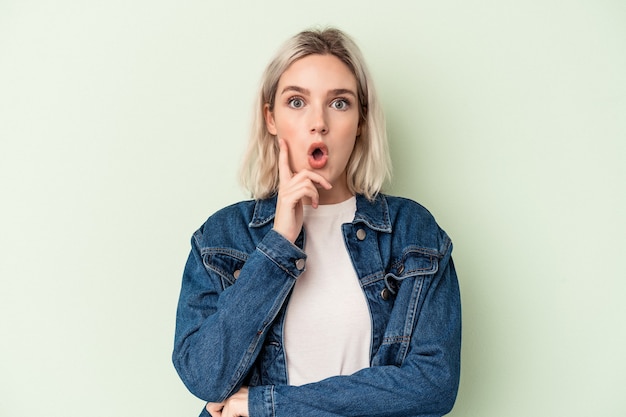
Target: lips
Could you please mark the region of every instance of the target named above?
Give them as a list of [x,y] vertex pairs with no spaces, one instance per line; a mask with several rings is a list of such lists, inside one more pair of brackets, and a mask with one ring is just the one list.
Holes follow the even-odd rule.
[[322,142],[313,143],[309,148],[308,153],[308,162],[312,169],[320,169],[324,167],[327,163],[328,159],[328,149],[326,145]]

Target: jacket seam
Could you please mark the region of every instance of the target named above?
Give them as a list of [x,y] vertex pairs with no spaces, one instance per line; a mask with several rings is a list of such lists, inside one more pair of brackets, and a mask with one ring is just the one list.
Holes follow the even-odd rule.
[[277,261],[275,260],[267,253],[260,248],[258,248],[259,251],[264,254],[267,258],[290,276],[294,278],[297,278],[297,276],[293,274],[292,273],[291,271],[282,265]]

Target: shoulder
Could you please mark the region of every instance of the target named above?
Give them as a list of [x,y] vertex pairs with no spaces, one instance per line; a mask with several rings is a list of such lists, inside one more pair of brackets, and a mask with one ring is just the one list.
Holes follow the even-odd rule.
[[399,216],[410,216],[413,218],[417,217],[422,220],[429,222],[435,222],[434,216],[432,215],[430,211],[421,204],[411,199],[403,197],[384,194],[384,198],[386,199],[389,210],[390,216],[394,217]]
[[431,229],[434,231],[440,230],[439,226],[432,213],[425,207],[421,204],[411,199],[403,197],[387,195],[383,195],[388,207],[389,218],[394,228],[409,226],[414,226],[423,229]]
[[254,215],[256,203],[254,200],[247,200],[232,204],[221,209],[210,215],[206,221],[197,229],[193,236],[194,243],[200,247],[213,247],[217,246],[234,248],[239,246],[244,247],[250,246],[246,243],[251,240],[250,233],[250,222]]
[[256,203],[254,200],[245,200],[232,204],[220,209],[214,213],[210,215],[204,224],[204,226],[216,224],[220,224],[234,222],[244,222],[248,224],[253,215]]
[[440,256],[451,250],[451,241],[449,237],[446,233],[440,226],[431,212],[421,204],[409,198],[387,195],[382,195],[387,203],[389,217],[392,227],[392,233],[395,239],[402,240],[404,244],[412,244],[430,249],[437,252]]

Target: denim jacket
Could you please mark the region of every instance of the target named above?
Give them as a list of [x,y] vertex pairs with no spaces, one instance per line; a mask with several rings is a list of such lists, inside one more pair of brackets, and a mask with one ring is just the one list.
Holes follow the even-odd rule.
[[[209,402],[222,402],[244,385],[249,386],[249,417],[344,416],[440,416],[450,411],[454,403],[459,383],[461,328],[460,295],[451,253],[452,242],[426,209],[411,200],[379,194],[373,202],[357,194],[357,209],[353,222],[341,225],[345,243],[368,304],[372,325],[370,366],[351,375],[337,376],[301,386],[289,386],[283,339],[283,329],[286,307],[295,282],[305,269],[307,256],[303,250],[305,235],[303,231],[294,244],[272,229],[276,199],[245,201],[225,208],[212,215],[192,237],[192,248],[185,268],[178,307],[173,362],[181,379],[193,394]],[[209,416],[205,409],[200,416]]]

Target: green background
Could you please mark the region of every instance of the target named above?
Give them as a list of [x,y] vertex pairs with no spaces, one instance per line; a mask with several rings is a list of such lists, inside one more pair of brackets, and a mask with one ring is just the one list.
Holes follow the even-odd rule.
[[395,176],[387,191],[413,198],[428,207],[455,242],[454,254],[463,298],[464,336],[461,387],[452,416],[501,417],[556,416],[625,416],[626,319],[626,167],[626,2],[603,0],[506,0],[253,2],[185,0],[0,1],[0,416],[196,416],[202,405],[180,383],[170,362],[177,297],[191,234],[214,210],[247,197],[237,183],[237,171],[249,129],[254,94],[262,69],[283,39],[311,25],[337,25],[358,40],[371,68],[386,111]]

